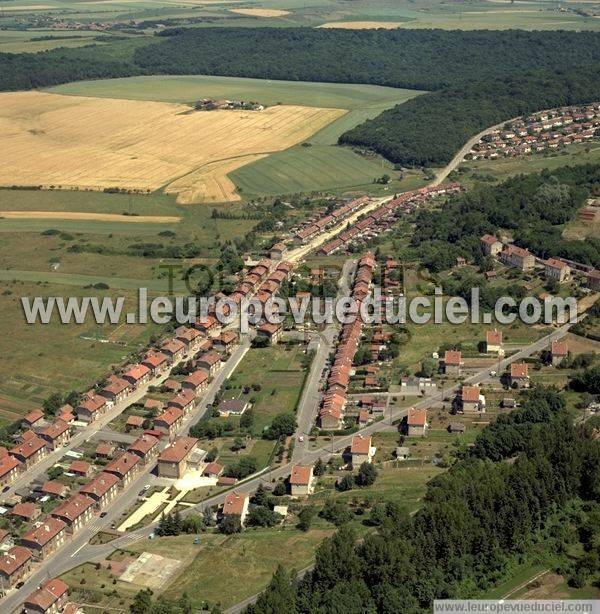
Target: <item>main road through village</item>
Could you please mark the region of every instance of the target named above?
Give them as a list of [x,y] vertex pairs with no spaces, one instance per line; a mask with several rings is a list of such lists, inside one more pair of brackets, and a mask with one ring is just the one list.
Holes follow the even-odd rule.
[[[57,576],[83,563],[102,561],[116,549],[148,537],[156,529],[154,524],[128,533],[106,544],[90,545],[89,541],[97,533],[115,523],[136,500],[139,491],[148,483],[152,484],[157,479],[150,471],[151,467],[143,471],[124,489],[107,510],[103,518],[97,517],[56,552],[38,563],[21,588],[10,590],[0,601],[0,612],[16,612],[26,597],[46,579]],[[291,461],[272,469],[268,468],[236,484],[235,489],[240,492],[253,493],[261,482],[268,482],[289,476],[293,464],[313,464],[319,458],[325,460],[348,447],[354,434],[369,435],[388,428],[391,423],[402,419],[408,413],[406,408],[392,409],[383,420],[369,425],[348,436],[337,437],[325,448],[310,450],[307,436],[315,420],[320,396],[321,377],[339,333],[339,324],[330,324],[316,339],[317,347],[298,407],[296,441]],[[73,436],[68,446],[52,453],[13,483],[5,496],[30,484],[38,479],[68,451],[76,448],[104,428],[129,405],[143,398],[147,391],[146,385],[128,398],[126,403],[118,404],[100,419]],[[187,417],[180,432],[185,435],[191,426],[205,414],[223,384],[233,373],[250,347],[251,334],[241,335],[240,343],[214,378],[193,412]],[[292,251],[286,259],[297,263],[366,213],[374,210],[394,197],[390,195],[373,201],[332,229],[306,245]],[[498,363],[499,372],[512,362],[533,355],[567,333],[572,324],[567,324]],[[439,171],[430,185],[438,185],[459,165],[466,152],[486,131],[471,138],[447,166]],[[222,504],[226,495],[227,490],[188,508],[181,514],[198,513],[207,508]],[[428,408],[456,392],[459,386],[454,386],[416,403],[415,408]],[[347,295],[356,261],[348,260],[344,266],[340,280],[340,294]],[[491,380],[488,369],[477,372],[462,383],[484,383]],[[150,383],[155,385],[168,377],[168,373]]]

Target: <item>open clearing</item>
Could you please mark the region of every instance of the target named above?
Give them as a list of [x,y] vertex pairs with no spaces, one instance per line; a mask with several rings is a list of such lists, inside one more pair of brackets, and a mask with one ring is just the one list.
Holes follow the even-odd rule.
[[341,21],[339,22],[327,22],[317,27],[321,28],[330,29],[336,28],[341,29],[394,29],[404,26],[402,22],[371,21]]
[[0,217],[10,219],[51,219],[74,220],[105,221],[110,221],[132,223],[146,223],[169,224],[178,223],[181,218],[173,216],[132,216],[113,214],[103,214],[79,212],[34,211],[0,211]]
[[277,9],[255,8],[238,8],[236,9],[229,9],[234,13],[245,15],[260,17],[280,17],[289,14],[289,11],[285,10]]
[[[243,156],[279,151],[303,141],[332,121],[344,114],[345,110],[282,105],[268,108],[262,112],[242,111],[191,112],[187,106],[168,103],[66,96],[50,93],[30,92],[0,94],[0,132],[3,152],[0,156],[0,185],[39,185],[63,188],[100,189],[116,187],[144,192],[157,190],[193,172],[195,179],[178,189],[178,202],[190,203],[199,195],[194,185],[202,179],[201,168],[217,161],[240,159],[239,165],[244,164]],[[222,201],[222,191],[202,194],[203,202]],[[212,180],[205,185],[216,185]]]

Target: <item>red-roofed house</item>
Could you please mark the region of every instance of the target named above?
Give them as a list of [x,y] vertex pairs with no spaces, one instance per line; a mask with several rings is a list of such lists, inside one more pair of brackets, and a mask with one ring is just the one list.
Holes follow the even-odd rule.
[[218,463],[213,461],[206,464],[203,470],[203,476],[208,477],[212,477],[217,478],[223,473],[224,467]]
[[191,327],[181,326],[176,330],[176,338],[185,345],[188,354],[193,354],[198,350],[203,337],[201,333],[196,329]]
[[119,403],[125,399],[131,391],[131,386],[128,381],[115,375],[110,375],[107,385],[98,393],[114,404]]
[[20,473],[20,467],[21,463],[14,456],[6,455],[0,458],[0,486],[4,486],[13,482]]
[[545,264],[545,275],[546,279],[554,281],[558,283],[562,283],[568,280],[571,271],[569,266],[566,263],[551,257]]
[[152,376],[151,370],[146,366],[142,364],[130,365],[123,375],[123,379],[129,382],[131,386],[135,389],[148,383]]
[[291,496],[305,496],[310,495],[313,491],[313,465],[296,465],[292,467],[290,478]]
[[113,474],[119,478],[120,486],[124,488],[127,487],[139,467],[140,457],[137,455],[130,452],[126,452],[107,465],[104,470],[105,472]]
[[74,474],[80,477],[88,477],[92,472],[92,465],[86,461],[78,460],[74,460],[69,467],[69,472]]
[[41,586],[27,597],[24,603],[24,610],[25,614],[55,614],[63,611],[68,599],[68,585],[59,578],[45,580]]
[[551,347],[552,365],[556,366],[560,365],[563,360],[567,357],[568,353],[568,345],[566,341],[553,341]]
[[159,477],[163,477],[179,479],[183,476],[187,468],[187,463],[190,456],[196,447],[199,440],[191,437],[179,437],[161,453],[158,459],[158,473]]
[[29,522],[34,520],[39,517],[41,513],[41,509],[33,503],[29,502],[22,502],[13,506],[10,512],[12,515],[16,516],[22,520]]
[[495,236],[488,234],[482,236],[480,240],[483,250],[485,254],[493,257],[502,251],[502,244]]
[[89,424],[105,414],[108,409],[107,398],[99,394],[89,397],[81,402],[79,406],[76,409],[77,419]]
[[100,441],[96,447],[95,452],[95,457],[98,458],[107,459],[111,458],[114,452],[115,448],[114,444],[106,441]]
[[79,492],[93,500],[97,509],[101,509],[107,506],[118,494],[119,478],[114,474],[105,472],[101,472],[92,480],[81,488]]
[[486,353],[494,353],[499,354],[502,350],[502,332],[495,329],[493,330],[486,331]]
[[58,498],[63,498],[67,495],[69,491],[69,487],[56,480],[45,481],[41,488],[41,492],[45,495],[47,495]]
[[587,284],[590,290],[595,291],[600,291],[600,270],[594,269],[588,273],[587,278]]
[[63,521],[67,526],[67,531],[71,533],[75,533],[91,520],[93,514],[95,502],[92,498],[84,494],[78,493],[69,498],[51,512],[53,517]]
[[169,368],[170,358],[167,354],[161,351],[149,351],[144,356],[140,363],[150,369],[152,376],[157,377],[164,373]]
[[128,416],[125,425],[125,429],[127,433],[134,429],[138,428],[142,428],[145,419],[141,416],[133,414]]
[[70,438],[70,429],[69,425],[61,420],[56,420],[54,423],[47,426],[39,433],[41,438],[45,440],[49,449],[53,450],[62,446],[68,442]]
[[446,374],[459,376],[461,372],[462,363],[463,365],[461,352],[456,350],[446,350],[444,358],[444,371]]
[[21,546],[14,546],[5,554],[0,557],[0,577],[2,580],[5,588],[12,587],[29,573],[32,559],[32,553],[28,548]]
[[221,356],[216,352],[210,351],[200,357],[195,363],[198,368],[203,370],[207,372],[211,376],[215,375],[219,369],[221,365]]
[[514,387],[525,388],[529,388],[530,382],[528,372],[528,363],[512,363],[510,366],[510,385]]
[[27,429],[40,425],[44,418],[44,412],[40,409],[36,409],[31,411],[24,416],[22,420],[22,428]]
[[23,464],[25,471],[41,460],[48,454],[45,440],[35,435],[13,448],[8,453],[18,461]]
[[171,363],[173,363],[183,358],[187,351],[187,347],[180,339],[174,338],[169,340],[162,344],[161,348],[161,352],[165,354],[168,358]]
[[258,327],[257,332],[258,335],[264,338],[267,338],[270,344],[273,345],[277,344],[283,333],[283,328],[281,324],[267,322]]
[[154,419],[154,429],[159,431],[164,434],[170,436],[174,435],[181,425],[185,413],[180,409],[176,407],[170,407]]
[[238,516],[242,525],[243,525],[248,511],[249,503],[249,497],[248,493],[240,493],[233,491],[228,493],[225,499],[222,512],[223,517],[230,516]]
[[361,434],[357,434],[353,436],[350,449],[353,467],[359,467],[364,462],[371,463],[377,449],[371,445],[371,435],[364,436]]
[[410,408],[407,417],[407,430],[408,436],[418,436],[422,437],[426,435],[428,426],[427,419],[427,413],[426,409],[420,409]]
[[136,440],[128,447],[128,451],[140,457],[142,465],[145,465],[158,456],[159,449],[158,448],[158,439],[148,434],[144,434]]
[[186,416],[194,408],[196,397],[193,391],[187,388],[182,390],[168,400],[167,408],[174,408],[181,409]]
[[23,535],[20,541],[21,545],[29,549],[36,559],[43,559],[61,546],[65,542],[67,537],[66,532],[67,527],[64,521],[55,517],[51,516],[45,518],[39,526],[29,531]]
[[208,373],[202,369],[198,369],[187,376],[182,382],[182,388],[191,390],[195,395],[199,394],[208,387],[208,383],[209,377]]
[[463,385],[460,395],[460,407],[463,413],[468,414],[476,414],[485,410],[485,405],[482,399],[480,388],[477,386],[471,386]]
[[499,253],[499,258],[506,266],[518,268],[523,271],[527,271],[535,267],[535,257],[527,250],[513,245],[509,245]]
[[215,339],[214,344],[215,348],[221,351],[230,352],[238,342],[238,336],[236,332],[232,330],[228,330],[223,332]]

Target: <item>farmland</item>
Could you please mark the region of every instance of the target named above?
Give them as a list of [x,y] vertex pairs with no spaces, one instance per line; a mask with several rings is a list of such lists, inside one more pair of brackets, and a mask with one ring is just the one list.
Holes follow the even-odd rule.
[[[422,93],[418,91],[357,84],[341,84],[262,80],[245,78],[202,76],[168,76],[164,77],[144,77],[78,82],[54,87],[47,91],[65,94],[182,103],[188,103],[201,98],[225,98],[241,100],[255,100],[264,104],[304,105],[322,108],[344,109],[348,111],[312,135],[303,146],[299,144],[279,152],[218,161],[202,168],[198,177],[191,174],[172,184],[167,191],[184,190],[191,194],[195,189],[188,184],[200,186],[202,191],[220,195],[222,201],[235,194],[230,181],[237,186],[239,195],[245,199],[263,196],[315,191],[366,188],[384,173],[394,174],[391,166],[377,158],[366,158],[349,149],[336,146],[337,140],[342,133],[389,108]],[[414,186],[401,184],[394,189],[408,189]]]
[[[103,189],[115,187],[143,192],[155,190],[190,173],[194,173],[194,179],[175,188],[180,202],[192,202],[198,195],[196,184],[202,181],[201,168],[212,160],[242,159],[244,155],[280,150],[302,141],[344,112],[340,110],[293,106],[271,107],[262,112],[216,111],[210,113],[192,112],[185,106],[164,103],[63,96],[49,93],[23,92],[2,95],[2,113],[0,117],[0,129],[4,133],[3,150],[12,154],[3,158],[0,184],[56,186],[64,188]],[[225,199],[222,192],[201,194],[202,201],[236,200],[232,183]],[[34,151],[36,163],[30,164]],[[204,185],[215,186],[214,180]]]

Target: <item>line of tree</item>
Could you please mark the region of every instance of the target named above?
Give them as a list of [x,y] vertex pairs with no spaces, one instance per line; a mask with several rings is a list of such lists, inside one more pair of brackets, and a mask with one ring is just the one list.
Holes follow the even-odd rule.
[[[378,507],[374,520],[379,526],[376,534],[366,536],[360,544],[349,524],[343,524],[335,535],[325,540],[317,551],[314,570],[298,581],[280,568],[267,589],[247,611],[251,614],[269,612],[369,612],[414,614],[429,611],[435,598],[464,598],[482,595],[504,577],[514,562],[532,552],[545,538],[544,532],[560,512],[577,500],[596,510],[600,495],[600,445],[593,437],[593,429],[576,428],[568,415],[562,395],[555,389],[536,388],[531,391],[523,405],[498,426],[487,427],[476,440],[473,452],[466,451],[448,472],[431,480],[421,508],[412,518],[392,502]],[[598,545],[589,544],[590,550],[577,565],[577,573],[585,573],[598,558]]]

